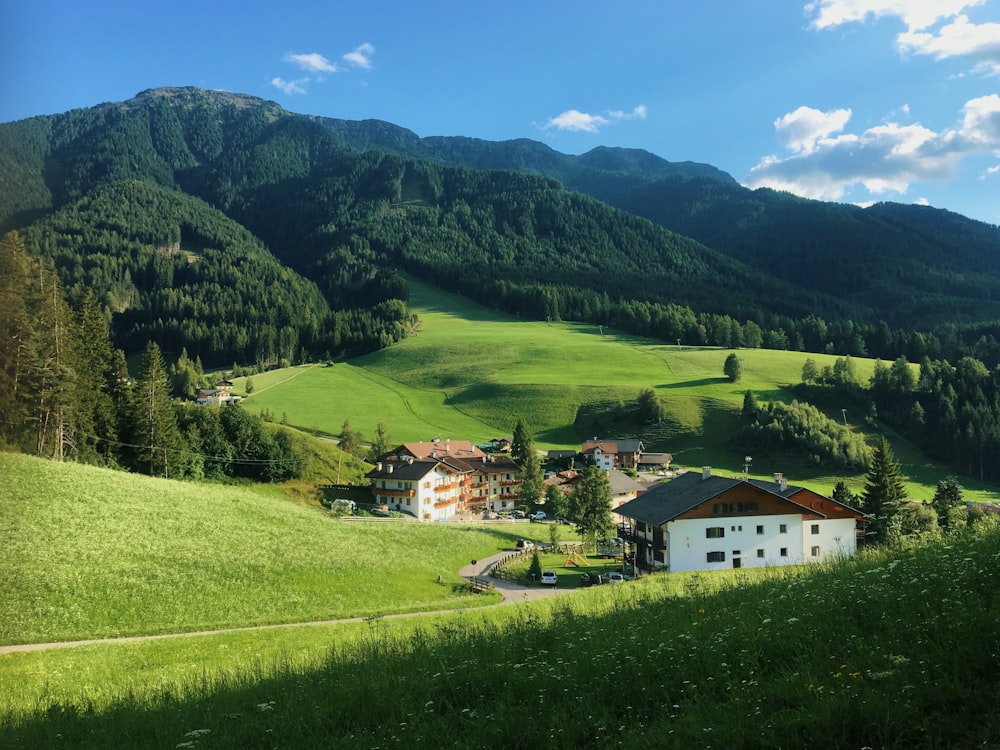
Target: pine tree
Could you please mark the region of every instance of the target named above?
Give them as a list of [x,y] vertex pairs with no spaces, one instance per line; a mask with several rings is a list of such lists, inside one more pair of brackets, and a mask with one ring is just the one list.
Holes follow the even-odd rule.
[[143,353],[139,370],[131,395],[129,412],[130,432],[130,441],[134,446],[134,469],[154,475],[175,476],[182,463],[181,456],[182,444],[174,407],[170,399],[171,390],[166,368],[159,348],[155,342],[149,342]]
[[107,321],[92,294],[88,291],[83,298],[78,316],[78,324],[81,344],[78,348],[77,393],[79,435],[77,442],[78,457],[84,461],[108,460],[118,436],[117,423],[111,390],[113,380],[112,371],[114,360]]
[[511,457],[517,463],[523,465],[529,455],[534,452],[533,442],[533,438],[527,427],[524,418],[519,416],[515,425],[513,432],[511,447]]
[[758,403],[752,390],[749,389],[745,392],[741,414],[744,418],[751,420],[755,419],[758,413],[759,409]]
[[25,394],[25,382],[28,348],[33,332],[30,313],[25,295],[30,273],[30,262],[25,250],[23,241],[17,232],[11,232],[0,238],[0,443],[20,444],[27,423],[30,400]]
[[841,480],[836,483],[831,497],[835,501],[850,507],[855,507],[857,499],[844,481]]
[[900,506],[906,495],[905,481],[887,439],[883,436],[873,452],[871,465],[865,479],[865,486],[861,498],[861,510],[870,517],[866,538],[870,536],[875,543],[882,544],[894,541],[898,535],[898,517]]

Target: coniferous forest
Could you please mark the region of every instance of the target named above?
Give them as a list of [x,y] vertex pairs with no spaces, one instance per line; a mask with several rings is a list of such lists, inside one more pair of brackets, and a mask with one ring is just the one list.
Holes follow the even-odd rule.
[[[847,387],[872,418],[909,431],[932,453],[979,477],[996,479],[1000,439],[1000,229],[935,209],[884,204],[866,209],[803,200],[765,190],[749,191],[709,165],[671,164],[644,152],[604,149],[569,158],[529,141],[489,144],[468,139],[424,139],[384,122],[349,123],[293,114],[255,97],[187,88],[147,90],[131,100],[0,125],[0,230],[3,236],[0,395],[6,440],[52,456],[64,451],[155,473],[208,474],[228,468],[121,451],[103,454],[93,435],[127,444],[144,430],[187,431],[201,441],[240,427],[189,422],[156,426],[151,416],[161,390],[148,390],[145,422],[119,393],[126,355],[142,356],[143,382],[148,388],[181,356],[205,368],[286,363],[351,356],[391,345],[412,329],[405,274],[527,319],[577,320],[688,345],[784,349],[921,364],[920,379],[910,383],[893,368],[878,369],[871,383],[805,376],[802,389]],[[790,410],[763,408],[756,429],[764,441],[814,420],[802,407]],[[846,465],[859,465],[855,447],[839,449]]]

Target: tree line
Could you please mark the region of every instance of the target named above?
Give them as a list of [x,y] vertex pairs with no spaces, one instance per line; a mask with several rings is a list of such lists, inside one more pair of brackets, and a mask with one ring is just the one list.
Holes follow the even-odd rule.
[[171,395],[180,382],[189,383],[196,366],[188,361],[174,368],[174,385],[157,343],[147,342],[135,379],[129,375],[123,350],[113,347],[104,314],[92,295],[85,294],[77,308],[70,307],[57,274],[43,260],[27,255],[22,238],[13,231],[0,238],[0,445],[60,460],[65,458],[165,477],[201,479],[243,478],[259,481],[277,481],[299,476],[303,464],[287,431],[266,426],[261,418],[235,406],[219,409],[174,402]]

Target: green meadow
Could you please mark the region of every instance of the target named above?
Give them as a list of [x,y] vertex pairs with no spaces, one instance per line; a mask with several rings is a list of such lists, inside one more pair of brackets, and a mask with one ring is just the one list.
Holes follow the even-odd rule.
[[[553,598],[496,607],[497,594],[467,594],[456,572],[470,559],[510,548],[517,537],[547,540],[548,524],[480,526],[346,521],[255,487],[178,482],[0,453],[0,592],[0,645],[97,638],[95,643],[0,654],[0,748],[163,748],[464,747],[802,747],[957,748],[993,746],[999,738],[1000,622],[1000,527],[988,520],[953,536],[928,538],[819,565],[693,575],[656,574],[621,584],[574,590]],[[109,639],[159,633],[151,640]],[[560,567],[568,587],[572,572]]]
[[0,645],[176,632],[482,606],[499,600],[497,596],[465,593],[458,570],[472,559],[512,548],[517,538],[536,529],[527,525],[464,528],[459,532],[440,524],[343,520],[250,487],[175,482],[80,465],[62,464],[11,454],[0,454],[0,474],[5,478],[0,503]]
[[[518,417],[524,417],[541,449],[578,447],[581,439],[609,434],[585,418],[595,410],[633,401],[644,388],[655,390],[665,410],[664,421],[640,434],[648,450],[672,452],[678,467],[711,466],[720,472],[741,473],[746,449],[733,441],[742,424],[738,416],[746,389],[752,389],[759,401],[791,400],[789,386],[799,382],[806,358],[832,367],[836,356],[772,350],[739,350],[745,368],[740,383],[730,383],[723,375],[723,365],[731,350],[707,347],[680,347],[579,323],[522,322],[412,281],[411,305],[421,320],[417,334],[390,348],[332,366],[308,365],[253,376],[254,391],[246,406],[252,410],[266,410],[313,434],[337,435],[345,420],[370,438],[383,420],[394,443],[449,437],[480,442],[511,432]],[[750,474],[765,479],[780,471],[793,482],[830,492],[838,480],[845,480],[856,493],[863,488],[863,475],[823,470],[794,455],[757,456]],[[914,499],[929,500],[937,483],[951,472],[923,455],[899,435],[890,435]],[[967,500],[1000,500],[995,488],[963,478]],[[856,359],[857,377],[867,381],[874,368],[874,360]],[[850,428],[864,432],[863,414],[846,414]],[[844,414],[832,406],[827,414],[840,422]],[[577,422],[594,427],[583,435],[576,430]]]

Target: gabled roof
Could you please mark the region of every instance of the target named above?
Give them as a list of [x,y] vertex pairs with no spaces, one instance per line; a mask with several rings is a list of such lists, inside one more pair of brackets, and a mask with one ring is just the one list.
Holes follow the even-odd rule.
[[620,453],[624,452],[627,453],[641,453],[643,446],[642,441],[638,439],[625,439],[617,441],[617,451]]
[[421,479],[434,470],[434,469],[443,462],[432,459],[427,460],[403,458],[393,456],[379,462],[374,469],[367,473],[366,477],[370,479],[393,479],[407,481],[416,481]]
[[421,459],[432,457],[437,458],[448,456],[459,458],[480,458],[486,454],[477,446],[468,440],[435,440],[427,442],[405,443],[398,447],[395,452],[406,453]]
[[[654,526],[660,526],[716,498],[740,484],[748,484],[794,505],[806,513],[822,517],[828,515],[805,502],[806,497],[817,497],[817,494],[802,487],[753,479],[747,480],[711,475],[707,477],[697,472],[688,472],[670,481],[659,483],[642,495],[616,509],[617,514]],[[830,502],[858,517],[864,515],[854,509],[824,497],[823,502]],[[803,502],[798,502],[795,496],[801,494]]]
[[550,449],[547,453],[547,458],[551,460],[552,459],[570,458],[577,455],[577,451],[573,450],[557,449]]
[[621,495],[633,492],[639,492],[646,489],[646,485],[636,481],[630,476],[623,471],[613,470],[608,473],[608,479],[611,491],[613,495]]
[[601,453],[613,455],[618,453],[617,442],[611,441],[588,441],[583,443],[581,453],[588,455],[600,451]]
[[668,453],[653,453],[643,452],[640,457],[639,462],[641,464],[650,464],[661,465],[671,463],[673,460],[672,454]]

